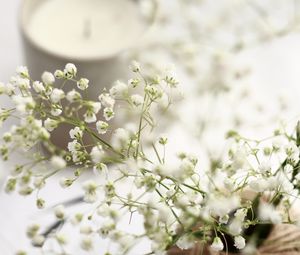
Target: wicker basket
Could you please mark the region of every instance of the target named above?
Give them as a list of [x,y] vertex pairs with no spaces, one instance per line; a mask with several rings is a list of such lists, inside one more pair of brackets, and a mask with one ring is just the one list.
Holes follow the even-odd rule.
[[[296,226],[292,225],[284,224],[276,225],[272,231],[269,237],[265,241],[258,249],[253,255],[300,255],[300,228]],[[182,250],[177,247],[174,247],[169,250],[167,254],[170,255],[226,255],[226,252],[217,252],[213,251],[208,247],[202,247],[201,245],[197,245],[192,249],[186,250]]]

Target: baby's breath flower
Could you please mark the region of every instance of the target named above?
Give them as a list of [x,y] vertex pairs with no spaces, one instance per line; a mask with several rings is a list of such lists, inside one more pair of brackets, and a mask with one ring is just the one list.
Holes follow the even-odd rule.
[[54,213],[56,217],[56,218],[61,220],[65,218],[65,209],[63,205],[59,205],[54,208]]
[[69,131],[69,134],[72,139],[80,139],[82,137],[83,133],[83,131],[78,127],[76,127],[72,129]]
[[234,246],[238,249],[243,249],[246,245],[245,239],[241,236],[236,236],[234,239]]
[[32,85],[34,90],[36,91],[34,92],[40,93],[45,92],[45,88],[42,82],[36,81],[34,81]]
[[25,251],[21,250],[19,251],[17,251],[15,255],[27,255],[27,253]]
[[36,200],[36,204],[38,208],[39,209],[43,209],[45,206],[45,200],[41,198],[39,198]]
[[55,238],[60,245],[64,245],[67,244],[68,241],[67,240],[66,236],[64,234],[60,233],[56,233],[55,236]]
[[70,91],[69,91],[66,96],[66,99],[71,103],[75,102],[81,99],[81,94],[75,90],[74,89]]
[[57,128],[58,124],[59,123],[55,120],[48,118],[44,121],[44,126],[47,130],[51,132],[52,131],[56,128]]
[[168,141],[168,138],[165,136],[161,136],[159,139],[159,143],[162,145],[166,145]]
[[119,128],[115,130],[112,137],[112,143],[113,147],[119,150],[124,147],[128,145],[130,139],[130,135],[128,131],[127,130],[122,128]]
[[97,121],[96,124],[96,128],[99,134],[105,134],[107,132],[109,125],[107,122],[101,121]]
[[109,91],[110,94],[114,97],[121,97],[121,98],[127,95],[128,91],[128,86],[124,83],[120,81],[116,81],[114,85]]
[[93,112],[96,114],[100,111],[101,107],[101,103],[99,102],[90,102],[90,106]]
[[77,69],[75,65],[71,63],[67,63],[69,64],[66,64],[64,71],[64,76],[68,79],[70,79],[76,76],[77,72]]
[[101,162],[105,154],[105,153],[101,145],[96,145],[98,146],[93,147],[90,154],[91,158],[94,163],[96,163],[96,164]]
[[29,78],[29,74],[28,69],[26,66],[18,66],[16,70],[17,74],[24,78]]
[[107,121],[111,120],[114,116],[115,114],[112,108],[104,108],[103,113],[103,115],[106,121]]
[[9,96],[13,96],[11,95],[15,94],[15,86],[13,84],[9,83],[8,82],[5,86],[5,90],[4,93]]
[[136,61],[132,61],[130,67],[133,72],[139,72],[141,68],[140,67],[140,63],[139,63]]
[[134,106],[138,107],[138,106],[142,105],[144,101],[143,97],[137,94],[131,96],[131,100]]
[[87,123],[92,123],[96,121],[97,119],[96,115],[93,111],[89,110],[84,114],[84,121]]
[[73,141],[68,143],[68,150],[71,152],[77,152],[75,151],[80,150],[81,146],[80,142],[79,144],[77,140],[73,140]]
[[40,228],[41,227],[37,224],[33,224],[29,226],[28,226],[26,230],[26,235],[27,233],[28,238],[32,238],[37,235],[38,232]]
[[51,161],[50,159],[51,165],[55,168],[60,169],[65,168],[67,164],[65,160],[62,157],[58,156],[52,156]]
[[66,188],[71,186],[73,184],[74,180],[67,178],[64,177],[60,179],[59,183],[62,188]]
[[57,103],[65,97],[65,94],[63,90],[55,88],[55,90],[54,88],[50,96],[51,100],[53,103]]
[[138,79],[131,79],[129,80],[128,81],[128,85],[133,86],[131,87],[135,88],[140,84],[140,80]]
[[54,76],[58,79],[60,79],[64,77],[64,72],[61,70],[57,70],[54,72]]
[[87,225],[84,225],[80,226],[80,233],[83,234],[89,235],[89,234],[93,233],[93,230],[91,226]]
[[4,93],[5,93],[6,87],[4,84],[5,83],[0,82],[0,95]]
[[92,237],[86,236],[84,237],[83,237],[80,243],[81,248],[84,250],[89,251],[93,249],[93,242],[91,238]]
[[99,97],[99,99],[101,103],[104,107],[108,107],[113,108],[115,103],[115,99],[108,93],[103,93],[105,94],[101,94]]
[[81,90],[86,90],[89,86],[89,80],[85,78],[81,78],[77,83],[77,87]]
[[216,251],[221,251],[225,248],[224,247],[223,243],[219,237],[215,237],[212,244],[211,243],[211,248]]
[[41,235],[37,235],[33,237],[32,240],[32,245],[36,247],[41,247],[43,246],[45,241],[45,237]]
[[25,78],[17,77],[15,81],[14,80],[15,85],[21,89],[21,90],[25,90],[26,91],[30,89],[31,88],[29,79]]
[[83,214],[79,213],[77,213],[73,215],[72,216],[70,220],[73,225],[77,225],[81,222],[83,218]]
[[56,117],[60,115],[61,115],[62,111],[62,110],[61,106],[57,105],[52,105],[51,110],[51,114]]
[[47,85],[51,85],[55,82],[55,78],[52,73],[48,72],[44,72],[41,77],[41,78],[44,84],[45,83]]
[[16,108],[19,113],[23,114],[27,113],[31,113],[35,106],[35,102],[32,97],[24,97],[20,95],[14,95],[12,98],[12,99],[16,105]]
[[34,186],[38,189],[40,189],[44,187],[46,183],[45,184],[45,179],[42,177],[36,177],[34,181]]
[[10,177],[6,182],[5,188],[5,192],[7,193],[11,193],[12,192],[16,189],[17,179],[13,178]]
[[86,202],[92,203],[96,201],[97,197],[97,195],[96,193],[98,185],[94,182],[94,181],[90,180],[83,183],[83,189],[85,190],[85,194],[84,198]]

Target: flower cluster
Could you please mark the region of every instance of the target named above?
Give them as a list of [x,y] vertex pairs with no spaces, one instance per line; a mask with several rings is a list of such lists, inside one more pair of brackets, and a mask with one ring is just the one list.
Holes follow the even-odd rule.
[[[67,239],[61,232],[66,225],[78,226],[81,241],[80,246],[83,250],[92,251],[101,239],[108,239],[117,244],[115,249],[108,249],[105,254],[129,254],[139,240],[148,239],[151,243],[151,249],[148,254],[165,254],[169,248],[176,246],[182,249],[188,249],[199,243],[217,251],[226,251],[235,252],[252,247],[256,248],[271,230],[274,224],[287,223],[297,223],[290,213],[294,198],[299,195],[300,179],[299,168],[300,124],[291,135],[284,130],[277,130],[272,137],[259,141],[245,138],[234,131],[228,132],[228,138],[233,141],[224,160],[213,164],[206,171],[199,166],[197,157],[187,153],[180,153],[171,161],[166,159],[165,151],[168,144],[168,138],[154,132],[156,125],[155,112],[163,107],[167,110],[174,102],[173,95],[178,83],[175,77],[163,74],[157,75],[144,75],[142,67],[134,61],[131,68],[134,77],[126,83],[118,81],[109,89],[101,92],[96,102],[84,98],[81,91],[89,88],[89,81],[85,78],[76,79],[78,69],[72,64],[67,64],[64,70],[58,70],[53,74],[46,72],[42,75],[42,81],[32,81],[27,69],[23,67],[17,69],[17,74],[7,85],[0,83],[0,93],[9,97],[15,106],[9,109],[1,109],[0,120],[2,122],[11,117],[17,117],[19,122],[11,127],[10,131],[3,135],[0,150],[3,159],[7,160],[18,148],[26,152],[30,161],[15,166],[6,184],[6,192],[12,192],[16,190],[22,195],[37,194],[36,206],[43,209],[47,204],[38,191],[45,188],[48,179],[62,171],[66,176],[60,180],[60,185],[67,190],[75,181],[79,182],[82,173],[98,175],[99,181],[93,177],[82,183],[83,197],[81,201],[90,204],[91,210],[87,213],[77,212],[69,215],[61,204],[53,209],[57,221],[50,229],[43,231],[36,223],[28,228],[27,234],[34,246],[44,248],[54,242],[65,250],[67,245]],[[64,124],[68,124],[69,143],[66,148],[59,147],[52,142],[53,132]],[[142,219],[142,231],[138,232],[125,231],[121,226],[121,220],[129,215],[132,219],[136,216]],[[121,126],[109,122],[119,114],[117,105],[128,110],[136,116]],[[38,144],[42,144],[47,153],[38,149]],[[71,167],[71,171],[65,171],[66,167]],[[61,255],[61,249],[54,252]]]

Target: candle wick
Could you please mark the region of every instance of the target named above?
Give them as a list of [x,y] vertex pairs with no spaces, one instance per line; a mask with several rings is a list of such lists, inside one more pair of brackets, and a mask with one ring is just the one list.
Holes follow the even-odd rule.
[[91,21],[88,17],[86,20],[85,18],[83,30],[83,34],[84,38],[89,39],[91,36]]

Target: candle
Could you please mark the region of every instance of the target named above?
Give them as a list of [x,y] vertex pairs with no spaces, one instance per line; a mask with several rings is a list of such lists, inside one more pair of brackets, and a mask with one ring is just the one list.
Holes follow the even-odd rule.
[[134,45],[145,28],[138,6],[133,0],[48,0],[41,2],[26,24],[25,29],[30,39],[45,50],[70,58],[85,59],[103,58],[113,55],[123,49]]
[[95,99],[95,94],[99,94],[103,87],[108,87],[115,80],[126,76],[128,64],[124,64],[120,57],[120,53],[127,49],[134,47],[140,40],[140,38],[149,24],[143,18],[136,0],[24,0],[21,12],[21,28],[23,36],[25,57],[28,66],[32,73],[34,79],[38,79],[44,70],[53,71],[58,68],[62,68],[66,63],[71,62],[75,63],[78,67],[79,71],[79,75],[89,79],[92,88],[90,92],[91,99]]

